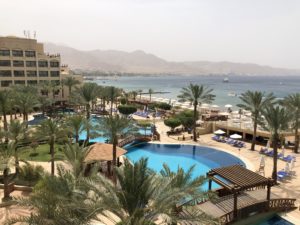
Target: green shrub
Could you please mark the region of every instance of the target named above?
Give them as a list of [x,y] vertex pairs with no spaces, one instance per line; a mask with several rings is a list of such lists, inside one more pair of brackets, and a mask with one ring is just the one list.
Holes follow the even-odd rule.
[[181,121],[177,118],[173,118],[175,117],[164,120],[164,124],[169,127],[172,129],[170,130],[174,130],[174,128],[175,128],[180,125],[181,125]]
[[129,115],[137,111],[137,108],[133,105],[119,105],[118,108],[119,112],[125,115]]
[[21,165],[17,179],[19,183],[31,186],[35,185],[45,173],[44,169],[43,167],[39,165],[35,166],[30,164],[26,164],[22,166]]

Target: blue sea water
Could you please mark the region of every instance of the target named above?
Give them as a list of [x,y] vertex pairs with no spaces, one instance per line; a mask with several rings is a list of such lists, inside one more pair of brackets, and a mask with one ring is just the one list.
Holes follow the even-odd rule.
[[[128,152],[127,151],[126,157],[133,162],[138,161],[141,157],[148,158],[148,167],[159,173],[162,168],[165,162],[170,168],[173,171],[177,170],[178,166],[182,167],[185,170],[189,169],[191,166],[196,165],[193,173],[193,177],[202,175],[206,176],[206,174],[210,169],[220,167],[232,165],[236,164],[245,165],[243,161],[236,157],[228,153],[211,148],[207,147],[203,147],[190,145],[168,144],[155,144],[143,143],[127,148]],[[215,184],[212,184],[214,188],[219,187]],[[207,186],[202,188],[207,189]]]
[[[229,76],[229,83],[223,83],[224,76],[167,76],[146,76],[124,77],[118,77],[117,80],[111,79],[99,79],[93,81],[100,85],[107,86],[114,86],[122,88],[127,91],[142,89],[145,93],[151,88],[155,91],[159,92],[162,91],[171,93],[152,95],[158,97],[169,98],[176,99],[176,98],[180,92],[181,88],[186,86],[190,83],[206,85],[214,90],[213,92],[216,96],[214,103],[222,107],[226,104],[236,105],[240,101],[238,95],[239,95],[247,90],[255,90],[269,92],[273,92],[277,98],[282,98],[291,93],[298,92],[300,91],[300,76],[236,76]],[[237,96],[228,96],[229,92],[234,92]]]

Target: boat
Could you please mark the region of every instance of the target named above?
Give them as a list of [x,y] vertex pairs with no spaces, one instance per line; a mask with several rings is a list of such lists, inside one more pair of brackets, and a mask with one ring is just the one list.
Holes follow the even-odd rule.
[[223,80],[224,83],[228,83],[229,81],[228,77],[225,77]]
[[238,95],[233,91],[232,91],[228,93],[228,96],[235,97]]

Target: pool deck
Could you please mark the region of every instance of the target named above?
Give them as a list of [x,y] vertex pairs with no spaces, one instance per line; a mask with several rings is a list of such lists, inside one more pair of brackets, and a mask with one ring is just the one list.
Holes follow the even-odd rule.
[[[256,145],[255,151],[248,150],[252,147],[250,143],[246,143],[246,147],[241,149],[240,152],[237,148],[225,143],[217,142],[211,139],[214,134],[201,135],[196,144],[193,140],[183,141],[178,141],[176,137],[168,136],[166,135],[169,128],[164,125],[163,121],[157,121],[156,124],[158,131],[161,135],[161,140],[159,143],[176,144],[188,144],[204,146],[216,148],[216,149],[227,152],[239,158],[244,161],[248,169],[254,171],[258,170],[261,158],[261,154],[259,154],[260,147],[262,146]],[[280,183],[280,185],[272,187],[272,193],[279,196],[283,198],[296,198],[296,205],[298,209],[283,214],[283,217],[292,222],[300,225],[300,213],[299,209],[300,203],[300,172],[296,171],[300,171],[300,154],[294,154],[291,150],[287,149],[285,154],[288,155],[288,154],[295,155],[296,159],[295,166],[293,170],[297,172],[295,176]],[[273,157],[265,157],[265,177],[271,177],[273,165]],[[284,169],[286,165],[286,161],[278,160],[278,170]],[[156,141],[152,143],[158,143],[159,142]]]

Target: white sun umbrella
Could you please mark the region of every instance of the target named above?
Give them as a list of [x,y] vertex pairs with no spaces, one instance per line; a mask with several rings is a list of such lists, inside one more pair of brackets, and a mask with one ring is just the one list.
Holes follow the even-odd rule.
[[227,112],[220,112],[219,115],[225,116],[229,116],[231,114]]
[[162,100],[162,102],[167,103],[168,103],[172,100],[165,98]]
[[210,105],[205,103],[203,105],[202,103],[200,107],[208,107],[206,108],[210,107]]
[[264,167],[265,165],[265,156],[262,155],[261,158],[260,163],[260,167]]
[[177,102],[173,105],[177,106],[181,106],[183,104],[179,102]]
[[171,98],[171,103],[176,103],[177,101],[178,100],[172,99]]
[[220,129],[216,131],[215,130],[214,134],[221,135],[227,133]]
[[227,104],[226,103],[225,108],[231,108],[233,106],[231,104]]
[[163,98],[157,98],[156,101],[160,101],[159,102],[163,101]]
[[211,108],[219,108],[219,106],[217,105],[212,105]]
[[203,123],[205,122],[201,120],[197,120],[196,123],[198,125],[202,124]]
[[289,173],[290,171],[290,166],[288,162],[286,162],[285,169],[284,169],[286,173]]
[[235,139],[241,139],[242,137],[242,136],[238,134],[237,134],[230,135],[230,138]]

